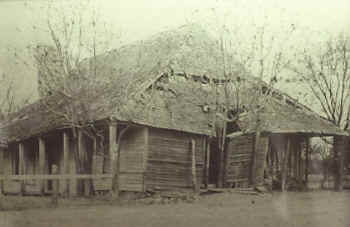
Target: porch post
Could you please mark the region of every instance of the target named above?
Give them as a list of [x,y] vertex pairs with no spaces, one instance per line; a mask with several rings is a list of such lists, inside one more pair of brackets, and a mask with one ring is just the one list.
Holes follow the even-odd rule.
[[[63,132],[63,170],[63,174],[69,174],[69,136],[67,132]],[[69,195],[69,179],[67,179],[64,184],[64,192],[68,197]]]
[[[0,177],[4,176],[4,155],[5,149],[0,146]],[[4,181],[2,180],[0,180],[0,196],[2,196],[3,192],[3,187]]]
[[209,182],[209,176],[210,160],[210,142],[208,137],[206,140],[206,154],[205,158],[206,156],[205,171],[205,187],[208,188]]
[[[24,175],[25,173],[25,164],[24,149],[24,145],[21,141],[21,143],[19,143],[19,175]],[[22,196],[25,192],[25,182],[23,179],[21,182],[21,190]]]
[[302,141],[300,137],[298,137],[298,182],[302,182],[303,175],[302,160]]
[[109,124],[109,148],[110,168],[110,172],[112,175],[112,189],[114,196],[118,197],[119,195],[119,189],[118,174],[116,173],[118,160],[117,161],[118,156],[116,152],[117,152],[116,140],[117,138],[117,123],[115,122],[113,122]]
[[[43,175],[44,173],[45,175],[45,158],[46,160],[45,142],[42,137],[38,139],[39,141],[39,174]],[[45,188],[45,180],[41,180],[40,184],[40,188],[41,194],[44,194]]]
[[305,162],[305,179],[306,187],[308,183],[309,167],[310,154],[309,149],[310,143],[310,139],[307,135],[306,140],[306,147]]
[[191,163],[192,179],[193,189],[195,193],[198,193],[199,191],[198,182],[197,182],[196,165],[196,158],[195,154],[196,146],[195,139],[191,139]]

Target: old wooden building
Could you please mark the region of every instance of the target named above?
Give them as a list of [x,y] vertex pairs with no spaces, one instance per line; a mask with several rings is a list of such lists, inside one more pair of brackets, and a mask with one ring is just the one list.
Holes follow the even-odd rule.
[[347,133],[341,130],[306,107],[298,103],[290,97],[284,94],[278,98],[271,99],[265,109],[261,114],[261,120],[259,134],[256,133],[257,123],[253,120],[254,116],[246,116],[241,118],[239,123],[241,131],[227,136],[229,140],[228,144],[225,174],[225,180],[226,186],[246,186],[252,183],[251,179],[253,173],[257,185],[262,185],[265,178],[278,176],[283,179],[273,179],[283,182],[283,190],[287,187],[286,183],[293,181],[307,185],[308,179],[310,161],[310,139],[313,137],[326,137],[333,141],[333,153],[334,160],[337,164],[339,173],[336,188],[342,188],[343,163],[349,152],[346,143]]
[[[91,122],[99,131],[99,137],[92,137],[80,130],[75,134],[62,117],[55,115],[55,111],[46,107],[41,100],[25,107],[20,111],[9,116],[0,130],[6,144],[6,149],[1,149],[1,184],[2,194],[48,194],[53,192],[53,181],[59,181],[59,192],[63,195],[89,194],[104,191],[125,191],[144,192],[148,190],[171,190],[194,189],[223,180],[225,187],[232,187],[262,181],[266,167],[266,159],[271,167],[276,165],[274,153],[289,154],[296,147],[301,147],[305,138],[317,135],[342,136],[346,134],[286,95],[274,96],[269,106],[261,115],[261,124],[258,134],[250,113],[243,112],[238,121],[227,126],[228,141],[226,145],[224,163],[220,158],[220,152],[216,130],[221,120],[218,116],[225,103],[227,113],[236,114],[237,110],[234,95],[224,98],[223,85],[233,83],[222,76],[221,54],[216,42],[203,30],[195,26],[189,26],[161,33],[148,40],[126,46],[98,57],[99,76],[113,78],[118,81],[115,90],[130,89],[125,103],[116,99],[110,100],[103,97],[92,102]],[[238,64],[232,63],[232,74],[239,74],[240,78],[249,78],[247,82],[255,80]],[[82,157],[87,164],[84,173],[80,173],[78,160]],[[63,104],[53,96],[51,102],[57,104],[58,110]],[[249,96],[249,90],[245,90],[244,96]],[[221,180],[220,169],[225,171]],[[282,156],[278,156],[279,164]]]

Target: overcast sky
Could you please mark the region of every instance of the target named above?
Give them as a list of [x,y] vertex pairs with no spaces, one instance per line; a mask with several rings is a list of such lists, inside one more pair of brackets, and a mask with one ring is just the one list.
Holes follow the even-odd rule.
[[[278,33],[281,26],[293,24],[303,31],[299,35],[300,41],[306,38],[317,41],[324,38],[329,34],[333,34],[343,31],[350,31],[350,0],[225,0],[144,0],[101,0],[96,2],[103,18],[112,29],[122,33],[122,41],[127,42],[146,38],[154,33],[190,22],[200,23],[205,26],[217,23],[240,24],[248,30],[248,21],[260,22],[267,19]],[[22,67],[13,65],[13,56],[7,51],[7,47],[16,47],[21,49],[30,43],[46,41],[46,37],[43,33],[33,30],[33,26],[40,24],[44,21],[46,14],[42,7],[48,0],[33,0],[29,1],[13,0],[0,0],[0,72],[7,72],[18,78],[21,83],[21,89],[26,93],[33,91],[35,87],[35,75]]]

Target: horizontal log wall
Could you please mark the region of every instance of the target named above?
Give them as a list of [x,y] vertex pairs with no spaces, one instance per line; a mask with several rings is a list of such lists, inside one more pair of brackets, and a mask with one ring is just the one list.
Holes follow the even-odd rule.
[[230,139],[227,148],[226,168],[225,173],[226,174],[225,179],[226,180],[225,185],[230,185],[234,183],[238,186],[242,186],[246,187],[248,185],[250,173],[250,167],[252,160],[252,152],[254,148],[254,135],[244,135],[240,136]]
[[170,189],[170,190],[182,188],[193,188],[192,181],[192,170],[191,139],[195,139],[196,178],[199,185],[203,183],[203,177],[205,154],[205,137],[177,132],[178,131],[151,128],[149,130],[148,150],[145,179],[145,185],[146,189]]

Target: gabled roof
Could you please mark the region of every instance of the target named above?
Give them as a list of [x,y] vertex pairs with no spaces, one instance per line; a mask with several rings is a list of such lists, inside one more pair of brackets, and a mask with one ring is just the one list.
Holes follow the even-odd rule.
[[[208,105],[208,100],[214,98],[208,96],[209,93],[203,92],[206,88],[209,79],[217,83],[223,80],[223,74],[220,49],[215,41],[204,30],[196,25],[182,26],[178,29],[160,33],[145,41],[141,41],[131,44],[97,57],[98,67],[98,73],[101,78],[108,78],[118,81],[115,89],[130,89],[130,96],[124,106],[118,106],[117,100],[108,100],[103,97],[91,103],[93,108],[90,114],[95,121],[112,118],[122,121],[126,121],[150,126],[200,134],[213,135],[214,114],[203,110],[203,106]],[[266,120],[265,131],[274,132],[298,132],[322,134],[343,134],[344,132],[295,101],[277,90],[275,91],[288,99],[293,105],[275,99],[263,115]],[[64,120],[48,111],[43,104],[39,101],[11,115],[8,120],[4,129],[10,141],[19,140],[63,127]],[[236,70],[232,74],[238,74],[253,83],[263,83],[248,74],[241,65],[233,63],[231,67]],[[252,122],[252,116],[248,115],[239,122],[241,129],[246,132],[253,131],[255,126]],[[51,100],[57,103],[57,108],[63,105],[59,100]],[[153,89],[158,83],[162,84],[160,89]],[[88,60],[81,64],[88,64]]]

